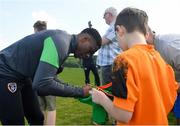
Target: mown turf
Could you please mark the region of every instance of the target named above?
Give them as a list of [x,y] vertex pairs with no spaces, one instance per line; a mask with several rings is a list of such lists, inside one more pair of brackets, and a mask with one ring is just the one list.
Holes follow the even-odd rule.
[[[57,103],[56,101],[57,107],[57,117],[56,124],[59,125],[91,125],[91,110],[92,110],[91,106],[81,103],[76,99],[72,98],[69,98],[57,97]],[[82,69],[80,68],[65,68],[62,74],[59,75],[59,79],[60,78],[66,82],[72,83],[73,84],[77,86],[83,86],[84,84],[84,73]],[[169,119],[169,124],[175,124],[175,118],[174,118],[172,113],[170,113],[168,117]],[[91,75],[91,82],[95,81],[94,80],[92,74]],[[108,122],[108,124],[111,124],[111,122]],[[1,126],[1,122],[0,124]],[[27,122],[26,123],[27,125]]]
[[[92,124],[91,121],[91,113],[92,107],[88,105],[81,103],[76,99],[72,98],[68,98],[58,97],[57,100],[57,121],[57,125],[83,125]],[[63,72],[59,76],[64,82],[68,82],[76,86],[83,86],[84,84],[84,73],[83,69],[79,68],[65,68]],[[92,76],[91,74],[91,79],[93,83],[94,81]]]
[[[91,112],[92,108],[88,105],[81,103],[77,100],[72,98],[66,98],[58,97],[57,100],[57,124],[62,125],[79,125],[88,124],[92,124],[91,121]],[[64,81],[72,83],[75,85],[82,86],[84,85],[84,74],[83,69],[79,68],[65,68],[62,74],[61,74],[58,76],[64,80]],[[172,113],[170,113],[168,117],[169,119],[169,124],[175,124],[175,118],[174,118]],[[91,75],[91,82],[95,81],[94,80],[92,74]]]

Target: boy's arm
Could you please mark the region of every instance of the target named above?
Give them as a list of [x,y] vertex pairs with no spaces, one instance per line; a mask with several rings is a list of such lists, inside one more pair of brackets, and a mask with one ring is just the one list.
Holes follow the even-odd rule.
[[116,120],[123,123],[127,123],[131,120],[133,112],[127,111],[122,109],[115,106],[114,105],[112,101],[102,92],[95,89],[92,89],[91,94],[92,94],[92,98],[93,102],[94,102],[101,105],[102,106],[103,106],[106,111]]

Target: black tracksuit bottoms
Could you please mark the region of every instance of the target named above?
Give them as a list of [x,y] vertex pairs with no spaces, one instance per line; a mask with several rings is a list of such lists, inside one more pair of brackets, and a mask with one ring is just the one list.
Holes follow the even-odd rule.
[[0,120],[3,125],[23,125],[25,124],[24,117],[25,117],[30,125],[43,125],[44,118],[43,114],[40,109],[37,97],[37,95],[32,89],[32,84],[30,84],[19,82],[11,78],[8,78],[0,76]]

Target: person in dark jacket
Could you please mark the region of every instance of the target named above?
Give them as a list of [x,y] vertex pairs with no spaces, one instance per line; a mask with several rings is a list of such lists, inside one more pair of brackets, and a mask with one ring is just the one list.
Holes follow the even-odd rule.
[[100,86],[100,78],[99,77],[97,68],[95,63],[93,59],[93,55],[90,56],[82,59],[82,64],[84,69],[85,77],[85,84],[90,84],[89,74],[91,70],[94,75],[95,83],[96,86]]
[[[0,51],[0,102],[0,120],[3,125],[24,125],[24,115],[26,118],[30,115],[34,114],[33,118],[28,118],[28,123],[31,125],[42,125],[44,119],[39,107],[37,96],[34,92],[35,90],[38,95],[44,96],[49,95],[68,97],[84,97],[88,95],[91,88],[88,84],[82,88],[73,86],[62,82],[57,79],[56,76],[59,73],[61,66],[67,58],[70,53],[74,53],[75,58],[83,58],[87,57],[91,55],[98,50],[101,46],[101,37],[97,30],[90,28],[86,28],[80,33],[76,35],[70,35],[64,31],[58,30],[45,30],[25,37],[6,48]],[[29,78],[34,81],[32,83],[28,82]],[[26,85],[26,89],[22,88]]]

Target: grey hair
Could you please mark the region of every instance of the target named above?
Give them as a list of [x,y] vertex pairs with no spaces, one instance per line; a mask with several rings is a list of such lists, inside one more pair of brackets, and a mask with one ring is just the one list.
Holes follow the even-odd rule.
[[105,12],[106,13],[110,13],[114,16],[117,16],[117,11],[114,7],[110,7],[106,9]]

